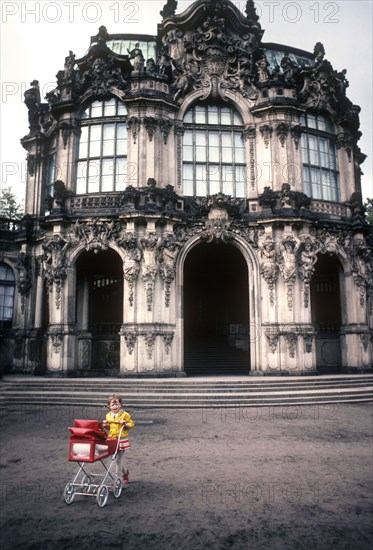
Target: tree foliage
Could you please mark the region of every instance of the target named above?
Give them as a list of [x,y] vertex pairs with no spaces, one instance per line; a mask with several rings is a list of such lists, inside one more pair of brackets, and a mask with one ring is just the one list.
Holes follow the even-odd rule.
[[6,187],[1,190],[0,199],[0,217],[15,220],[20,220],[23,216],[23,205],[18,202],[16,195],[12,192],[11,187]]

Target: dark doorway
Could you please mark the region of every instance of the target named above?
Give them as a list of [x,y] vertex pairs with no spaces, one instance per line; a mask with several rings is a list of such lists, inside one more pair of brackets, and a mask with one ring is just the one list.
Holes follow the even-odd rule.
[[111,374],[119,370],[120,352],[119,333],[123,320],[123,272],[122,261],[118,254],[112,250],[92,252],[83,252],[77,262],[77,290],[76,301],[77,323],[78,329],[91,338],[91,362],[90,369],[101,373]]
[[241,253],[233,245],[221,244],[208,244],[202,243],[192,249],[186,259],[184,269],[184,334],[185,338],[184,369],[187,374],[247,374],[249,370],[249,318],[248,273],[247,265]]
[[316,356],[318,369],[323,372],[334,372],[341,368],[341,355],[340,332],[342,322],[341,315],[341,308],[339,276],[341,268],[339,260],[334,256],[321,255],[318,259],[312,279],[311,284],[311,297],[312,321],[316,330]]

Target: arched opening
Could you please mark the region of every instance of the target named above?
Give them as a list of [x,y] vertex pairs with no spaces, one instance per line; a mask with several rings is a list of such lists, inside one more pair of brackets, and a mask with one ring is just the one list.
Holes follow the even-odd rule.
[[249,374],[249,312],[248,269],[245,261],[238,249],[231,245],[202,243],[194,247],[187,256],[184,267],[184,368],[186,373],[195,375],[218,374]]
[[94,371],[103,374],[112,374],[119,371],[120,361],[120,346],[119,333],[123,320],[123,272],[122,261],[119,255],[113,250],[95,252],[82,252],[77,261],[76,268],[76,321],[80,337],[79,363],[80,369]]
[[333,372],[341,368],[341,355],[340,330],[342,322],[340,290],[340,272],[342,268],[338,259],[334,256],[321,255],[318,259],[312,279],[311,284],[311,295],[312,321],[316,330],[316,357],[318,369],[324,372],[330,371]]

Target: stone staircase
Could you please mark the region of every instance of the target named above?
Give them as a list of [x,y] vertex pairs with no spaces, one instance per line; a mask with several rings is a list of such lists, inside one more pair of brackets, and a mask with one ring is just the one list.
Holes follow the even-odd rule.
[[214,339],[195,339],[186,343],[184,350],[184,366],[185,372],[189,375],[207,376],[226,375],[247,375],[249,371],[250,359],[249,352],[240,350],[229,346],[224,340]]
[[109,394],[114,392],[122,394],[125,405],[128,409],[166,408],[214,408],[328,404],[329,403],[356,403],[373,401],[373,374],[352,374],[350,375],[333,375],[277,377],[251,377],[247,376],[143,379],[105,378],[49,378],[7,375],[0,382],[0,406],[3,412],[16,405],[31,405],[104,406]]

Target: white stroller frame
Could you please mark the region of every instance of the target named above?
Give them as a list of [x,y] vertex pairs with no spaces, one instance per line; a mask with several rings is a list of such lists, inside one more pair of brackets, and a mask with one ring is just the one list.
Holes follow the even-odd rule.
[[[117,470],[114,476],[111,471],[119,451],[120,441],[120,437],[124,426],[122,425],[119,433],[115,451],[112,455],[107,456],[94,462],[100,462],[105,470],[105,473],[88,472],[86,464],[90,464],[93,462],[82,462],[78,460],[79,468],[77,473],[72,482],[67,483],[63,493],[65,504],[71,504],[76,496],[88,496],[95,497],[99,507],[104,507],[107,502],[110,489],[115,498],[120,498],[122,491],[122,481],[118,474]],[[102,461],[110,457],[110,462],[109,467]],[[108,480],[114,482],[109,485],[107,483],[107,478]]]

